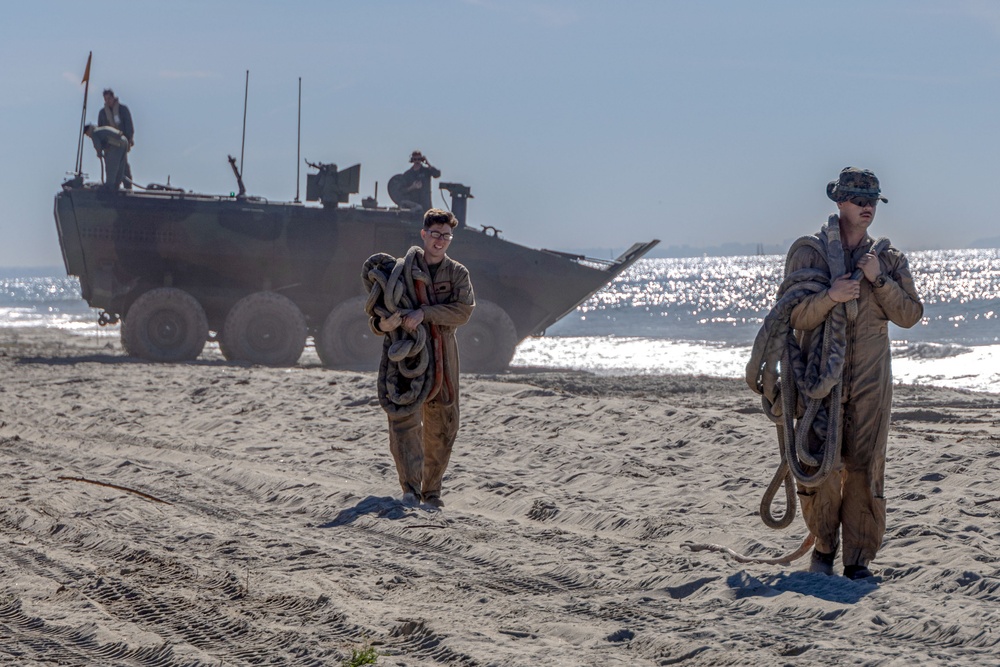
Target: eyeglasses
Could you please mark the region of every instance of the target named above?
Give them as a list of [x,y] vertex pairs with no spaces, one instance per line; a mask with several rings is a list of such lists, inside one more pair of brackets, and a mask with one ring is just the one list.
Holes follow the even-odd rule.
[[442,240],[446,242],[450,242],[453,239],[454,235],[450,233],[443,233],[439,231],[435,230],[429,230],[428,232],[431,237],[437,240]]
[[870,206],[873,207],[877,206],[879,200],[878,198],[862,197],[852,197],[847,200],[857,206],[862,208]]

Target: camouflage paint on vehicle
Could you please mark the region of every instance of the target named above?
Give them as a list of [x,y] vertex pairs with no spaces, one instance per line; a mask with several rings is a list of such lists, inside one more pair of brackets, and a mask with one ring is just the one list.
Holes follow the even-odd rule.
[[[195,300],[228,359],[277,365],[293,364],[306,335],[313,336],[324,365],[367,369],[377,365],[381,341],[368,331],[360,269],[367,258],[376,251],[401,256],[420,241],[421,211],[381,206],[368,197],[358,206],[343,206],[358,189],[360,164],[340,172],[335,165],[314,165],[320,172],[309,175],[306,200],[323,202],[321,207],[245,196],[214,196],[164,188],[111,192],[77,178],[66,182],[55,198],[55,218],[67,273],[79,277],[84,298],[92,307],[102,309],[101,322],[123,321],[123,343],[130,354],[160,360],[196,357],[202,346],[175,349],[176,341],[191,339],[189,330],[201,331],[201,314],[188,312]],[[494,228],[473,229],[464,222],[469,188],[458,183],[441,183],[452,195],[453,208],[460,220],[459,241],[448,253],[470,269],[478,302],[496,304],[479,310],[459,334],[463,371],[501,371],[511,360],[516,344],[528,336],[540,334],[649,251],[658,241],[636,244],[615,261],[598,260],[552,251],[531,249],[502,239]],[[164,288],[144,301],[141,322],[130,321],[130,309],[143,294]],[[227,319],[241,330],[226,331]]]

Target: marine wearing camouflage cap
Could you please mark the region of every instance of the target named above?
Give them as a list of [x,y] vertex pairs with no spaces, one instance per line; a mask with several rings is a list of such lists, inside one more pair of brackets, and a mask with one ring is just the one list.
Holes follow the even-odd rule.
[[854,197],[864,197],[880,200],[887,204],[887,199],[881,195],[879,180],[872,171],[851,167],[846,167],[840,173],[838,180],[832,181],[827,185],[827,194],[830,199],[836,202],[842,202]]

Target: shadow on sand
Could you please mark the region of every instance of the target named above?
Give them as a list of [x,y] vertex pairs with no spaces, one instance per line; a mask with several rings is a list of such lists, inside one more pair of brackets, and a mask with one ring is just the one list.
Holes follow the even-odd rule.
[[[47,356],[21,357],[15,360],[17,364],[36,364],[58,366],[68,366],[85,363],[95,363],[115,365],[128,364],[141,364],[157,366],[163,366],[165,362],[157,362],[126,356],[107,354],[89,354],[91,355],[68,356]],[[249,367],[253,364],[222,360],[199,360],[168,363],[175,364],[186,364],[194,366],[238,366]]]
[[387,497],[368,496],[357,503],[354,507],[341,510],[333,520],[319,526],[321,528],[330,528],[350,524],[360,517],[366,515],[372,515],[393,520],[401,519],[415,515],[413,509],[394,497]]
[[853,581],[841,576],[830,576],[822,574],[800,571],[759,578],[751,576],[745,572],[736,573],[727,578],[727,583],[734,592],[737,599],[752,597],[772,597],[788,591],[840,604],[856,604],[864,597],[877,589],[880,578]]

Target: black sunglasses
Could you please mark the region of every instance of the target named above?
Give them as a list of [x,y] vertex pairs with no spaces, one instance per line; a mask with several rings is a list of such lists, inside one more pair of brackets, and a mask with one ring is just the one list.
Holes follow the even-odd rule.
[[857,206],[862,208],[870,206],[873,207],[877,206],[879,200],[878,198],[862,197],[852,197],[847,200]]

